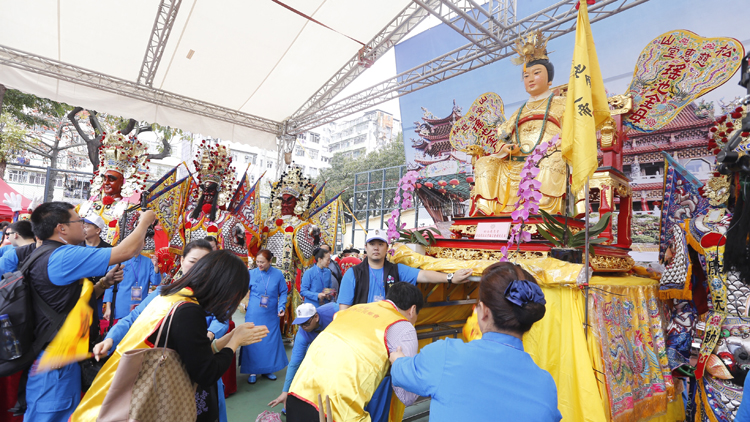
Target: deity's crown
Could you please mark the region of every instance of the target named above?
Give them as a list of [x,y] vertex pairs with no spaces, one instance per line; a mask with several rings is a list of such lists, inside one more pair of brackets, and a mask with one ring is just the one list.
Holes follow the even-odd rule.
[[524,67],[530,62],[537,60],[548,59],[546,47],[549,37],[545,38],[540,30],[538,30],[528,34],[520,36],[516,39],[513,47],[513,50],[517,52],[519,56],[512,59],[512,62],[517,65],[524,64]]
[[196,158],[193,162],[198,173],[198,180],[201,185],[207,182],[215,182],[218,186],[218,191],[226,196],[233,194],[232,190],[235,182],[235,170],[232,164],[232,158],[228,150],[225,146],[218,144],[212,144],[204,139],[200,145]]
[[144,188],[148,172],[148,164],[149,160],[146,146],[135,138],[129,138],[118,131],[114,133],[103,133],[101,144],[99,148],[99,168],[95,171],[91,189],[95,192],[100,189],[106,172],[111,170],[120,173],[123,177],[122,196],[127,197]]
[[[278,182],[273,184],[270,199],[272,205],[276,199],[279,205],[282,197],[287,194],[297,198],[298,202],[295,212],[298,215],[307,210],[311,198],[314,192],[314,187],[309,178],[304,176],[301,168],[295,165],[291,165],[287,169],[281,176]],[[297,213],[296,210],[303,210]]]

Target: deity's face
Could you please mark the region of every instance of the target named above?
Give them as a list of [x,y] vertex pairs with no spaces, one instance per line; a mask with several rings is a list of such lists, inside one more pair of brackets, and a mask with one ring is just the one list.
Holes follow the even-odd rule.
[[107,170],[104,175],[104,179],[102,187],[103,193],[108,196],[110,196],[117,199],[121,198],[121,191],[124,180],[122,174],[116,171],[112,170]]
[[538,64],[527,67],[523,74],[523,78],[525,89],[530,96],[536,96],[542,94],[550,88],[551,83],[548,79],[548,73],[546,67],[541,64]]
[[281,199],[281,212],[282,216],[290,215],[294,215],[294,210],[297,204],[297,199],[292,195],[288,194],[284,194]]
[[217,193],[218,187],[217,183],[210,181],[206,181],[201,187],[203,192],[204,198],[204,203],[208,203],[210,204],[213,200],[214,195]]

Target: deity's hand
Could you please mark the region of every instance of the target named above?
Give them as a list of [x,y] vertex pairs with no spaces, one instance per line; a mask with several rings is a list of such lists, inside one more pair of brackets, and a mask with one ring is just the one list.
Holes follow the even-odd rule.
[[511,144],[504,144],[500,149],[498,153],[499,156],[513,155],[517,154],[520,149],[520,148],[515,145]]

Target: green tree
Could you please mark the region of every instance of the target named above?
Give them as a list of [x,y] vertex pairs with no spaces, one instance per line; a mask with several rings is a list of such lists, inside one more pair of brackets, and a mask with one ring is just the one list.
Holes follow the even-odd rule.
[[[355,174],[375,170],[405,165],[405,154],[402,135],[400,132],[395,140],[387,144],[380,149],[359,157],[353,158],[345,153],[336,153],[332,158],[330,168],[323,169],[315,181],[318,186],[327,180],[326,195],[328,200],[343,190],[347,190],[340,196],[349,207],[353,207],[353,198],[355,182]],[[395,187],[386,198],[376,198],[371,196],[371,205],[380,206],[381,202],[392,203],[393,195],[399,174],[398,168],[386,171],[386,185]],[[382,173],[373,173],[370,183],[378,187],[382,186]],[[357,184],[364,189],[365,181],[357,180]],[[363,200],[358,197],[358,204]]]
[[[72,139],[68,142],[61,142],[66,125],[64,122],[65,114],[73,108],[66,104],[39,97],[16,90],[8,89],[0,84],[0,108],[4,117],[4,128],[0,129],[0,178],[4,177],[7,160],[20,150],[27,150],[48,159],[52,168],[57,168],[57,157],[62,150],[84,145]],[[56,135],[54,142],[45,142],[40,135],[46,131],[54,131]],[[23,127],[23,138],[16,138],[20,133],[19,129]],[[11,129],[15,128],[15,132]]]
[[4,177],[7,160],[14,152],[24,148],[24,141],[27,135],[26,129],[16,121],[11,113],[5,112],[0,115],[0,178]]

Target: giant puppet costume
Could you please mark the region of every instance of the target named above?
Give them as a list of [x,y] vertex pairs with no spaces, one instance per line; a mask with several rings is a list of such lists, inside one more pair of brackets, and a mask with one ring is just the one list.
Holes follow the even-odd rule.
[[[114,246],[132,230],[137,222],[140,214],[136,211],[125,213],[127,209],[133,205],[127,199],[134,194],[144,189],[148,171],[148,156],[146,146],[136,139],[127,137],[119,132],[103,134],[102,144],[99,150],[99,168],[95,171],[91,186],[92,196],[90,200],[78,205],[76,210],[83,219],[93,215],[99,215],[107,225],[107,229],[102,231],[100,236],[105,241]],[[154,251],[153,238],[149,237],[146,241],[144,251]]]
[[[750,368],[750,322],[747,318],[750,296],[750,275],[748,263],[748,234],[750,230],[748,214],[746,174],[716,175],[703,184],[693,177],[670,158],[666,170],[665,200],[662,212],[662,239],[666,267],[660,282],[660,295],[672,306],[667,336],[667,351],[671,370],[686,377],[690,399],[686,421],[719,421],[740,419],[737,413],[743,398],[745,379]],[[747,106],[742,106],[717,120],[711,134],[710,148],[724,147],[726,140],[741,128],[741,119],[747,115]],[[744,152],[750,149],[750,136],[744,136],[734,151]],[[669,223],[669,214],[685,216],[665,232],[665,225]]]
[[232,252],[245,262],[248,260],[247,235],[248,230],[239,219],[226,210],[226,206],[233,194],[235,180],[231,157],[227,148],[221,145],[210,145],[204,141],[194,163],[198,176],[198,186],[194,186],[192,194],[194,200],[179,219],[178,228],[170,240],[170,251],[181,256],[184,246],[192,241],[210,236],[216,237],[221,248]]
[[[315,226],[303,217],[309,210],[314,194],[314,187],[308,178],[303,175],[301,168],[292,165],[283,173],[278,182],[274,183],[270,197],[271,207],[263,229],[264,235],[262,247],[271,251],[276,260],[274,266],[282,271],[286,280],[290,298],[286,315],[294,315],[294,310],[302,302],[296,283],[297,270],[301,270],[312,265],[314,260],[312,254],[314,248],[320,244],[319,230],[314,230]],[[291,324],[286,324],[284,331],[288,336],[292,336],[295,327]]]
[[[510,118],[498,127],[498,140],[493,154],[482,156],[485,152],[473,151],[472,155],[480,157],[475,160],[475,184],[472,194],[471,215],[506,215],[515,210],[521,171],[527,158],[541,142],[545,142],[562,133],[562,121],[566,98],[552,94],[549,88],[554,75],[554,68],[547,56],[546,45],[547,41],[539,31],[516,41],[515,49],[521,57],[515,59],[519,64],[523,63],[524,86],[530,97]],[[563,196],[566,190],[566,166],[559,150],[555,149],[541,164],[539,174],[534,178],[541,183],[540,190],[543,196],[538,207],[552,214],[557,214],[562,210]]]

